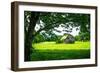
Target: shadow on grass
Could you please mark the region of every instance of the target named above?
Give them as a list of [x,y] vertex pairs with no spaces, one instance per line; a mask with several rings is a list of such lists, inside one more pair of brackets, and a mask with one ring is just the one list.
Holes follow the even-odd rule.
[[41,50],[43,51],[39,50],[34,50],[34,51],[31,55],[31,61],[41,61],[54,60],[59,60],[72,59],[85,59],[90,58],[90,49],[85,50],[87,49],[83,50]]

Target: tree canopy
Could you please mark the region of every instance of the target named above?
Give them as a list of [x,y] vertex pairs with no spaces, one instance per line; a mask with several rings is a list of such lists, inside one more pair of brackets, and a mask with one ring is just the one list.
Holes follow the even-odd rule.
[[[25,18],[26,16],[25,21],[25,31],[29,32],[28,31],[28,28],[30,24],[30,18],[32,17],[32,13],[35,14],[37,13],[39,18],[38,19],[36,23],[32,25],[34,26],[33,30],[34,28],[34,35],[35,35],[41,32],[41,31],[45,31],[45,34],[47,31],[48,35],[51,30],[51,32],[54,31],[61,32],[59,30],[55,29],[55,28],[60,26],[66,28],[66,30],[63,31],[70,32],[71,32],[72,28],[75,27],[80,27],[80,34],[82,32],[86,32],[90,33],[90,15],[89,14],[85,14],[73,13],[63,13],[49,12],[34,12],[26,11],[25,14]],[[36,31],[35,27],[37,25],[41,27]],[[69,27],[71,29],[68,30]],[[75,29],[78,30],[78,29],[79,28]]]

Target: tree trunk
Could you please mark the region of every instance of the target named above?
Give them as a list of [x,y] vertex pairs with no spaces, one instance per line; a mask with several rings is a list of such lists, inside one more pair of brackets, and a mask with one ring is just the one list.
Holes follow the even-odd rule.
[[39,13],[35,12],[31,12],[30,22],[27,33],[25,33],[25,46],[24,57],[24,61],[30,61],[30,57],[32,46],[32,41],[34,37],[34,34],[33,34],[36,23],[38,21],[39,17]]

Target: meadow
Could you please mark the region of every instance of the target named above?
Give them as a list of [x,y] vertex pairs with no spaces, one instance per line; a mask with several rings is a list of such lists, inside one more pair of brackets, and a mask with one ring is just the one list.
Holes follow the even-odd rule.
[[61,43],[57,44],[56,42],[47,42],[33,43],[32,46],[33,47],[31,57],[31,61],[37,61],[52,60],[57,60],[72,59],[83,59],[90,58],[90,42],[89,41],[85,42],[76,41],[74,44],[67,44]]

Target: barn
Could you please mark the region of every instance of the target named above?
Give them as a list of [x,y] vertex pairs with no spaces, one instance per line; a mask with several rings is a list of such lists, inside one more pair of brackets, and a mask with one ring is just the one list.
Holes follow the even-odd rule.
[[65,34],[61,37],[60,41],[63,43],[67,43],[65,44],[70,43],[75,43],[75,39],[73,35],[69,34]]

